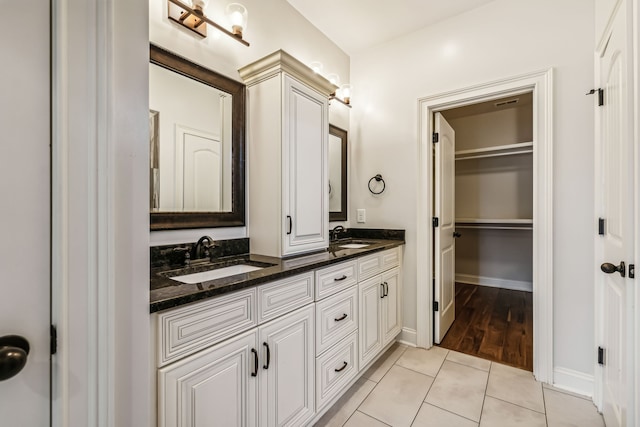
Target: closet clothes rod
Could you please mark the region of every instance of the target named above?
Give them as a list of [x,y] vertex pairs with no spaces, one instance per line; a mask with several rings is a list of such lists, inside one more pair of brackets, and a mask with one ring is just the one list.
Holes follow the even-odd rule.
[[526,142],[512,144],[500,145],[479,148],[455,151],[456,160],[472,159],[490,157],[496,157],[508,155],[528,154],[533,152],[534,143],[532,141]]
[[457,157],[454,159],[457,161],[474,159],[485,158],[489,158],[507,156],[527,154],[533,153],[532,149],[524,150],[508,152],[498,153],[482,154],[469,156]]
[[534,227],[530,226],[520,227],[511,226],[489,225],[456,225],[455,228],[458,229],[483,229],[506,230],[527,230],[532,231]]

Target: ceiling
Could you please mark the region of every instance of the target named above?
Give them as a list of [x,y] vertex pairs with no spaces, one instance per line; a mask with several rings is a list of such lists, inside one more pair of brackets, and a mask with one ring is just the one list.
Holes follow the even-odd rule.
[[483,5],[493,0],[332,0],[286,0],[308,20],[349,55],[415,31],[437,22]]

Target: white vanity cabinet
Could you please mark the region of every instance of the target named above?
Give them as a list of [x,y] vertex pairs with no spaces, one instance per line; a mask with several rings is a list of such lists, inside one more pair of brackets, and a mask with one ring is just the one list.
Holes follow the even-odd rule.
[[401,331],[402,327],[402,303],[401,252],[399,247],[360,258],[358,264],[360,274],[364,276],[364,280],[360,280],[358,287],[359,309],[359,360],[360,366],[365,366],[378,356],[381,350],[394,340]]
[[257,409],[258,397],[258,377],[260,366],[256,366],[257,356],[257,330],[253,329],[249,332],[236,337],[160,369],[158,373],[158,426],[167,427],[208,427],[216,425],[225,426],[244,426],[253,427],[258,425]]
[[[247,290],[243,290],[156,314],[158,333],[158,427],[258,426],[302,426],[315,415],[315,316],[313,271],[266,284]],[[186,346],[179,359],[170,359],[173,363],[163,362],[163,355],[174,341],[191,335],[200,339],[201,346]],[[241,319],[234,336],[219,333],[229,329],[229,319]],[[256,328],[256,318],[261,322]]]
[[397,337],[402,328],[402,257],[401,246],[385,250],[201,301],[154,313],[152,318],[156,328],[157,427],[190,427],[229,426],[268,427],[312,425],[336,401]]
[[316,361],[316,409],[319,413],[355,379],[359,372],[357,345],[358,321],[357,260],[354,259],[316,270],[315,274],[316,284],[316,324],[315,339]]
[[249,203],[248,220],[251,236],[251,252],[271,256],[280,257],[322,249],[328,247],[328,96],[336,89],[330,82],[285,52],[280,50],[239,70],[240,75],[247,85],[248,97],[248,153]]
[[315,401],[314,392],[315,388],[314,321],[314,306],[310,305],[279,319],[270,322],[259,328],[261,352],[259,379],[260,386],[259,425],[271,427],[282,426],[301,426],[315,414]]

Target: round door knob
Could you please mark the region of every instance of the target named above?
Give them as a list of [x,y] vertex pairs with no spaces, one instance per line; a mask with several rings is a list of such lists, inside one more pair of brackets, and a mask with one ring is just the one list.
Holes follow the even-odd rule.
[[622,277],[625,277],[626,269],[625,263],[622,260],[618,266],[617,266],[611,263],[605,263],[601,264],[601,269],[604,273],[611,274],[617,272],[619,272]]
[[21,336],[13,335],[0,337],[0,381],[6,380],[16,375],[23,369],[26,364],[30,348],[28,341]]

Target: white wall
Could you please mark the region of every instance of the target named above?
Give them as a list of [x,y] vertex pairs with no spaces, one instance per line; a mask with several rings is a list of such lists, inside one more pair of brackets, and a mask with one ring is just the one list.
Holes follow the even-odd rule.
[[[418,98],[503,78],[553,67],[554,71],[554,312],[554,367],[592,376],[594,347],[593,334],[583,332],[593,330],[593,166],[593,100],[583,95],[593,85],[594,2],[590,0],[553,1],[497,0],[484,6],[403,37],[351,56],[351,78],[358,89],[352,98],[351,147],[350,216],[359,208],[367,208],[367,227],[403,228],[407,230],[405,256],[404,310],[406,328],[416,328],[416,252],[416,212],[418,157]],[[377,173],[382,173],[388,187],[382,196],[372,196],[367,189],[367,181]]]
[[[236,80],[240,80],[237,70],[243,66],[269,54],[279,49],[283,49],[301,61],[308,64],[314,61],[321,61],[324,66],[324,73],[338,73],[343,83],[350,82],[350,66],[349,57],[323,34],[306,20],[286,0],[246,0],[242,2],[248,10],[249,17],[244,37],[252,46],[246,47],[225,35],[220,36],[215,29],[210,28],[208,37],[203,39],[167,20],[167,0],[149,0],[149,37],[151,42]],[[247,237],[247,229],[243,227],[234,228],[161,231],[151,233],[151,245],[170,244],[197,240],[202,234],[207,234],[216,239]],[[330,106],[330,123],[349,131],[349,114],[347,108],[336,102]],[[224,12],[227,2],[210,2],[206,12],[211,19],[226,26]]]

